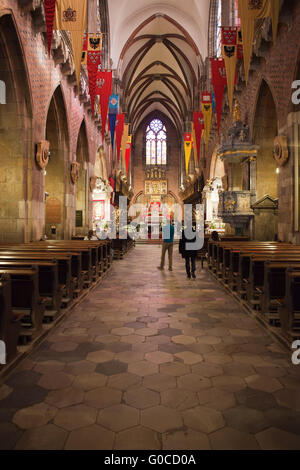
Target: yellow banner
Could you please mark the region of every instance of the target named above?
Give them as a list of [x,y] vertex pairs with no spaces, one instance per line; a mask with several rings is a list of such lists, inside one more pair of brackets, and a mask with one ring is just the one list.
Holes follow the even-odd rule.
[[206,145],[207,146],[209,142],[210,134],[211,130],[212,114],[212,103],[208,103],[202,102],[202,111],[204,119],[204,134]]
[[186,169],[186,173],[188,176],[188,172],[190,159],[192,147],[192,142],[191,140],[189,141],[185,141],[184,143],[185,157]]
[[79,88],[80,74],[82,56],[83,40],[84,31],[87,29],[87,0],[56,0],[55,29],[69,31],[71,36],[73,55],[78,88]]
[[229,47],[225,45],[222,48],[223,56],[225,64],[227,81],[227,88],[230,111],[231,113],[232,111],[233,100],[234,94],[235,78],[236,74],[237,52],[237,45],[231,46]]
[[252,0],[238,0],[239,16],[241,20],[241,24],[243,41],[244,64],[246,83],[248,83],[250,65],[252,53],[254,34],[255,19],[262,19],[268,17],[272,17],[273,41],[275,45],[278,27],[279,9],[280,4],[278,0],[262,0],[258,1]]

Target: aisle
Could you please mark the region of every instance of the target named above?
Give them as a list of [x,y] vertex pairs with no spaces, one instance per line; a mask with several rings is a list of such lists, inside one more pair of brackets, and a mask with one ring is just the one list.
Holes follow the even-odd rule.
[[280,347],[256,321],[243,312],[240,308],[205,271],[198,271],[196,280],[186,280],[183,263],[175,248],[173,272],[157,270],[161,247],[140,245],[130,252],[124,260],[114,262],[112,270],[99,287],[88,297],[6,381],[0,388],[0,449],[224,449],[300,449],[300,366],[291,366],[291,355]]

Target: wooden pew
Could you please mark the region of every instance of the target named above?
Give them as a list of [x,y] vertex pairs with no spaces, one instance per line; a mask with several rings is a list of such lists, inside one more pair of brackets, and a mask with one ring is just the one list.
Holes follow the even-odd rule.
[[[57,262],[58,274],[58,282],[62,292],[62,307],[66,307],[72,302],[74,289],[74,284],[72,280],[72,275],[75,266],[75,276],[77,276],[77,264],[80,264],[80,260],[78,256],[71,254],[53,253],[32,251],[16,250],[8,250],[2,251],[0,248],[0,261],[10,261],[23,260],[33,264],[38,263],[41,261],[53,261]],[[75,258],[76,263],[72,262]]]
[[296,254],[294,258],[287,259],[280,261],[278,259],[271,261],[265,261],[264,282],[264,286],[260,296],[260,306],[262,314],[272,323],[276,324],[280,324],[279,309],[280,303],[285,297],[287,269],[291,269],[294,271],[300,271],[300,254]]
[[289,337],[296,338],[300,338],[300,272],[295,270],[294,272],[292,268],[288,268],[286,275],[286,280],[285,295],[284,299],[280,302],[279,309],[279,315],[280,319],[281,327],[284,333]]
[[46,309],[44,316],[44,321],[51,321],[59,314],[62,300],[62,289],[59,284],[58,279],[58,268],[57,261],[52,261],[30,260],[18,260],[14,261],[8,260],[0,260],[0,268],[11,268],[13,267],[26,269],[37,268],[38,272],[39,286],[39,292],[40,298],[44,301]]
[[[16,356],[17,352],[17,347],[19,338],[20,330],[20,322],[17,317],[14,316],[11,305],[11,284],[9,276],[1,274],[0,279],[0,339],[5,342],[6,350],[6,362],[8,363]],[[0,369],[4,367],[0,365]]]
[[21,336],[28,338],[32,338],[39,334],[42,327],[42,323],[45,309],[45,304],[40,298],[39,294],[38,277],[38,273],[36,268],[27,269],[19,268],[0,268],[0,274],[7,274],[10,276],[11,284],[11,301],[13,314],[21,320],[22,327]]

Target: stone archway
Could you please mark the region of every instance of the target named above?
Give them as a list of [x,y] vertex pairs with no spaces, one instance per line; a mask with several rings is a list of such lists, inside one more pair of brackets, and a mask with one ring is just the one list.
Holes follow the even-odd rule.
[[78,136],[76,154],[76,161],[80,164],[79,173],[79,177],[76,184],[76,212],[75,225],[77,234],[86,234],[88,230],[89,226],[89,199],[88,176],[88,163],[89,159],[88,148],[88,144],[85,121],[83,121],[80,128]]
[[0,241],[23,242],[28,240],[30,231],[28,199],[32,197],[29,193],[29,186],[31,174],[27,169],[32,167],[33,149],[31,134],[32,121],[31,116],[30,90],[28,83],[26,68],[23,59],[23,54],[12,15],[6,14],[0,17],[0,79],[2,83],[2,92],[5,88],[5,95],[0,96],[5,100],[0,105],[0,130],[1,134],[0,149]]
[[259,90],[253,128],[253,139],[255,144],[259,145],[259,149],[256,164],[256,202],[254,206],[255,219],[254,220],[254,238],[260,240],[274,240],[278,232],[277,221],[278,176],[277,164],[273,156],[274,144],[274,139],[277,134],[278,124],[276,106],[270,89],[266,81],[263,80]]
[[50,238],[64,239],[69,237],[69,231],[70,221],[67,220],[68,214],[67,208],[65,204],[65,195],[69,186],[70,177],[69,152],[69,142],[67,126],[67,120],[63,96],[60,87],[57,87],[51,100],[48,112],[46,126],[46,138],[50,143],[50,160],[46,170],[45,182],[46,200],[45,234]]

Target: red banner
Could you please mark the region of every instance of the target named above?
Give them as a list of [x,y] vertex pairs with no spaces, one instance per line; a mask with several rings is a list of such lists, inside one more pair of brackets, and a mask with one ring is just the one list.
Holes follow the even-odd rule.
[[96,82],[97,78],[98,67],[101,63],[101,49],[102,37],[99,35],[89,35],[87,42],[87,65],[89,81],[89,90],[91,101],[91,105],[92,115],[94,115],[95,101]]
[[126,164],[127,173],[128,175],[129,167],[131,152],[131,136],[128,136],[128,140],[126,144],[125,156],[125,160]]
[[44,0],[45,18],[46,20],[47,36],[48,52],[50,57],[51,46],[53,31],[54,20],[55,14],[56,0]]
[[96,82],[96,87],[95,94],[100,95],[100,105],[101,115],[102,135],[103,140],[104,138],[108,112],[109,102],[109,98],[112,93],[112,71],[106,71],[98,70]]
[[218,130],[218,135],[220,131],[220,126],[222,114],[223,102],[224,89],[227,84],[226,72],[225,63],[223,59],[211,59],[212,84],[214,89],[215,98],[216,106],[216,110]]
[[124,113],[122,113],[117,115],[116,123],[115,128],[116,140],[117,156],[117,160],[119,163],[121,145],[123,132],[124,128],[124,121],[125,117]]
[[199,161],[200,151],[200,147],[203,129],[204,129],[204,120],[203,113],[201,112],[194,112],[193,114],[193,118],[195,133],[196,142],[198,159]]
[[233,46],[237,44],[237,27],[223,27],[221,28],[222,36],[222,45],[230,46],[231,45]]

